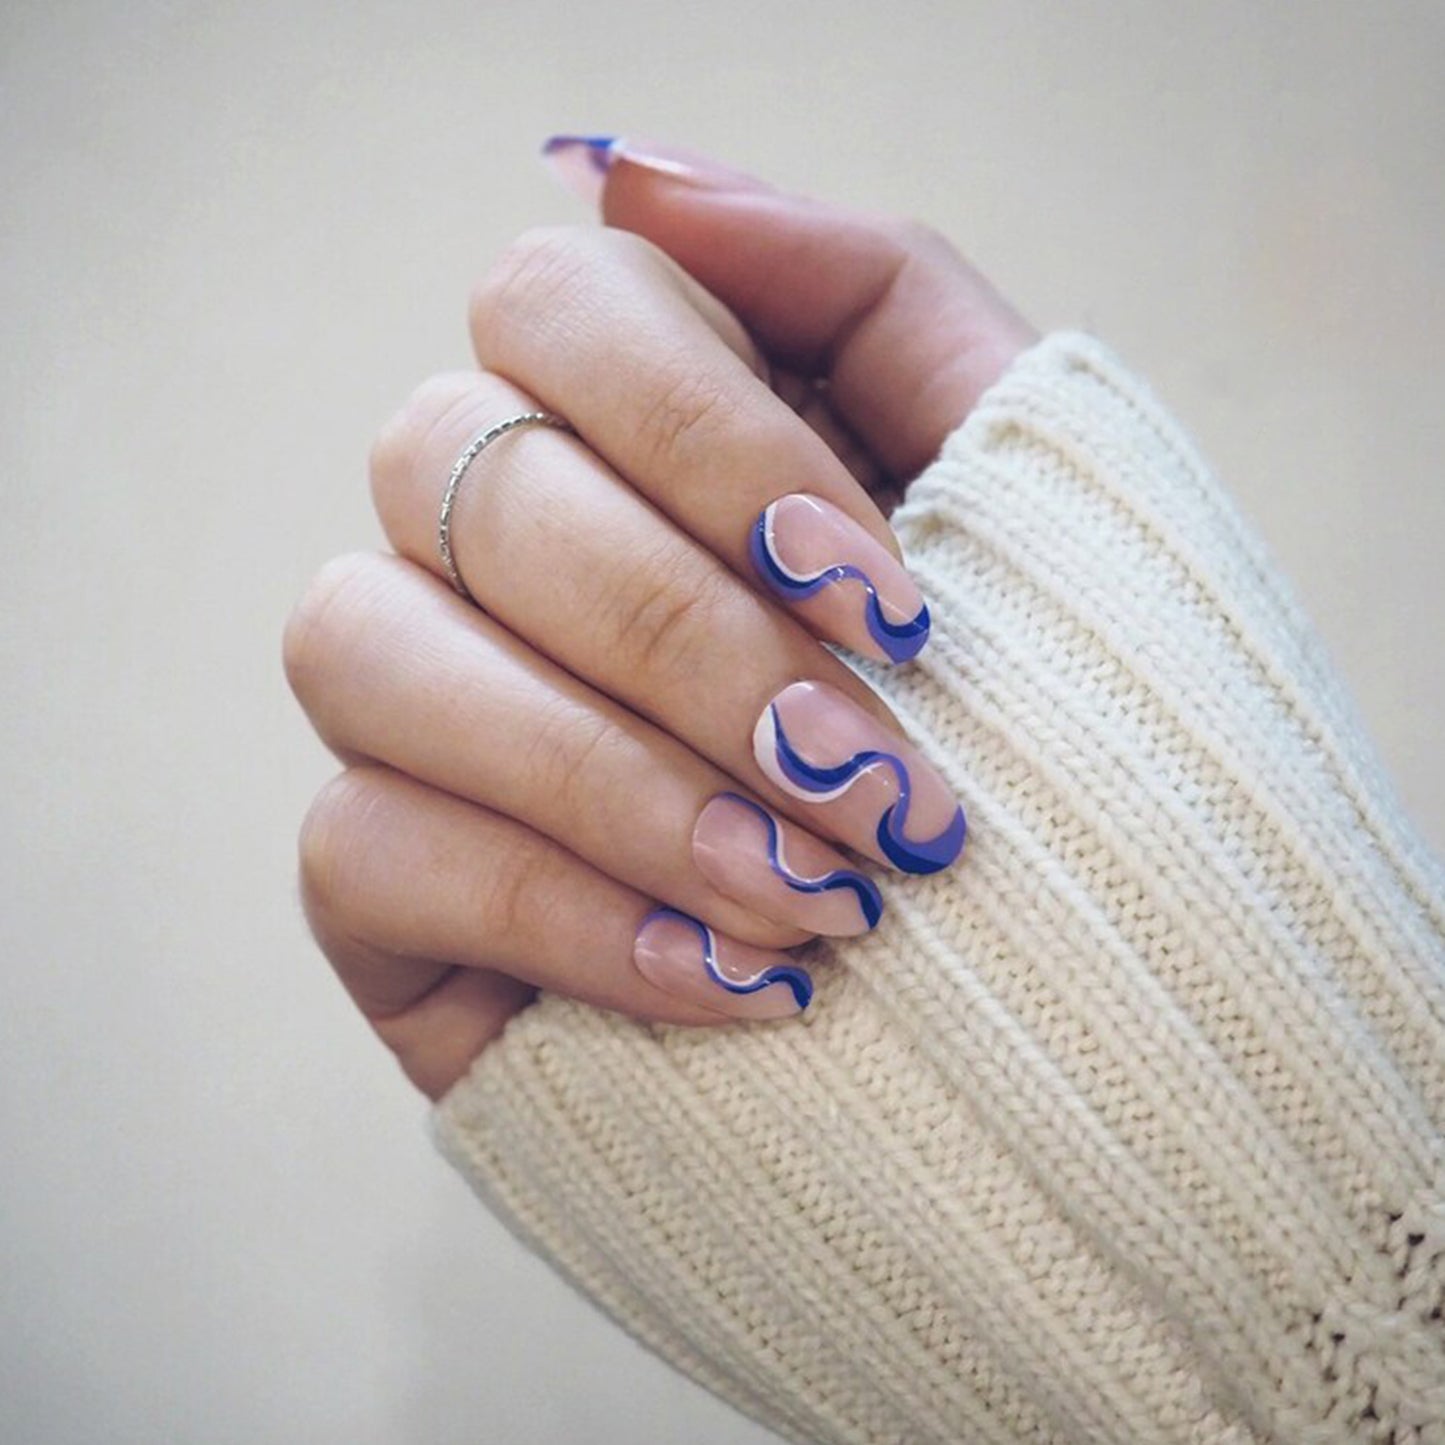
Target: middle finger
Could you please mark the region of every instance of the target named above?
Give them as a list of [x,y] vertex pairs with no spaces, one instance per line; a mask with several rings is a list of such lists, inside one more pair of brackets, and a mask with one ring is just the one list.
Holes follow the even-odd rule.
[[840,455],[767,382],[769,367],[735,317],[655,246],[635,235],[604,228],[569,227],[534,230],[514,244],[475,291],[470,312],[474,349],[482,366],[509,379],[570,420],[592,448],[676,523],[751,585],[780,600],[816,634],[876,660],[900,663],[915,657],[927,640],[930,617],[883,515]]

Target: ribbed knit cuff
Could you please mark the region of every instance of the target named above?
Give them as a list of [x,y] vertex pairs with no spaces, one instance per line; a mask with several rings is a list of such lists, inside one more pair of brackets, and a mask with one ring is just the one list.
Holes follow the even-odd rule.
[[935,619],[930,646],[904,669],[858,664],[965,803],[971,835],[961,863],[928,879],[875,876],[888,901],[882,925],[866,938],[811,945],[817,995],[800,1020],[699,1031],[643,1025],[549,997],[520,1015],[435,1111],[442,1149],[520,1236],[648,1346],[750,1415],[799,1443],[1445,1440],[1445,879],[1400,810],[1320,645],[1257,538],[1149,391],[1093,339],[1064,333],[1040,342],[988,393],[892,519]]

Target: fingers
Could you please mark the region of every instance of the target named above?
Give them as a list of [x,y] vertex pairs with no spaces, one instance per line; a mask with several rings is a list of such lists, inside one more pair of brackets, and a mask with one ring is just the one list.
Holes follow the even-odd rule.
[[619,232],[574,227],[531,232],[514,245],[474,292],[471,314],[474,348],[483,367],[511,381],[543,407],[567,417],[590,447],[677,524],[735,572],[784,601],[818,634],[880,661],[906,662],[926,642],[929,615],[881,512],[829,445],[757,373],[765,368],[739,326],[655,247]]
[[[926,872],[947,865],[962,846],[962,815],[946,784],[907,742],[884,706],[856,675],[787,616],[746,587],[712,555],[671,525],[574,437],[552,431],[517,432],[459,499],[452,522],[453,548],[468,585],[483,608],[532,647],[657,726],[808,828],[891,866]],[[373,452],[373,486],[384,527],[399,552],[434,570],[438,564],[433,521],[438,483],[472,433],[534,403],[484,373],[446,378],[419,391]]]
[[1017,354],[1036,340],[1036,333],[944,239],[927,228],[784,194],[700,156],[622,140],[567,143],[559,137],[548,148],[571,167],[585,151],[589,175],[606,183],[600,198],[606,223],[649,238],[734,312],[767,352],[792,367],[829,378],[831,402],[839,414],[896,476],[910,477],[931,461],[946,437]]
[[[431,1078],[442,1062],[475,1051],[527,997],[527,987],[549,989],[644,1020],[694,1025],[788,1017],[805,1005],[812,992],[809,975],[788,956],[727,940],[685,914],[655,911],[651,900],[617,882],[523,824],[438,791],[390,769],[372,766],[347,770],[319,795],[301,832],[302,886],[306,909],[348,987],[399,1046],[422,1052],[412,1067]],[[524,986],[453,983],[452,967],[505,974]],[[406,996],[419,984],[422,991],[400,1010],[375,1001]]]
[[304,597],[288,630],[287,663],[293,687],[322,738],[341,751],[380,760],[428,784],[516,819],[641,893],[701,919],[722,934],[770,948],[793,946],[815,933],[853,935],[873,926],[881,906],[875,886],[836,852],[770,812],[754,799],[734,797],[738,783],[664,731],[637,717],[536,653],[491,618],[475,612],[433,577],[399,558],[364,554],[332,562]]

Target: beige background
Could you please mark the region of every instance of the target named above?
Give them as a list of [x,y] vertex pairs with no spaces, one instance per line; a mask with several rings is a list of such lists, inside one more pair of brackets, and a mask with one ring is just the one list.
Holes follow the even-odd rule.
[[1043,326],[1085,323],[1118,345],[1183,413],[1307,600],[1417,821],[1438,846],[1445,840],[1442,607],[1445,286],[1445,8],[1429,4],[750,3],[698,8],[670,4],[127,4],[7,4],[0,27],[3,570],[0,574],[4,860],[0,920],[0,1439],[30,1442],[757,1442],[767,1438],[652,1360],[511,1243],[429,1149],[423,1111],[350,1011],[301,928],[291,879],[294,825],[330,765],[284,690],[277,641],[289,603],[328,554],[377,542],[362,476],[369,437],[416,380],[466,360],[463,303],[470,278],[522,226],[585,217],[532,158],[553,129],[620,130],[692,143],[800,189],[929,218],[952,234]]

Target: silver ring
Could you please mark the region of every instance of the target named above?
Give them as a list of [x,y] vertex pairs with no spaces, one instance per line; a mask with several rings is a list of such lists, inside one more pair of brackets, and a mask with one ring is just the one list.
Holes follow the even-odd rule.
[[476,601],[461,577],[452,550],[450,533],[452,513],[460,484],[469,466],[485,448],[507,432],[528,425],[539,425],[569,432],[576,430],[562,417],[542,410],[515,415],[500,422],[475,436],[462,451],[453,466],[442,498],[438,524],[438,547],[448,578],[458,594],[470,601]]

